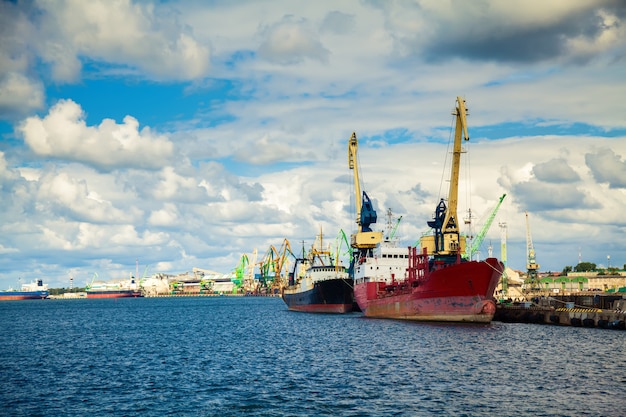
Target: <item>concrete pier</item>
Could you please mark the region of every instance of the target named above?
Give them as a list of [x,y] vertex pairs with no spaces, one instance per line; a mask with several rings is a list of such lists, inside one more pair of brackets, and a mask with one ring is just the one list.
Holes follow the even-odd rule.
[[[531,303],[521,303],[514,305],[509,305],[501,304],[497,305],[496,312],[493,321],[523,323],[545,324],[580,327],[598,328],[618,330],[626,330],[626,311],[622,309],[616,309],[610,310],[604,309],[573,306],[561,307],[557,308],[553,306],[545,305],[538,305]],[[621,304],[617,306],[623,308]]]

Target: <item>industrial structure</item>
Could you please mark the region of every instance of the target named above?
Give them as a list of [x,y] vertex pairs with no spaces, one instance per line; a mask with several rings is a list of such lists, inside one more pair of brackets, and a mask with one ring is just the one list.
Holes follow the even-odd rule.
[[527,268],[527,277],[525,283],[527,292],[533,292],[539,290],[540,288],[538,280],[538,272],[540,265],[536,261],[535,252],[532,240],[531,233],[528,211],[525,212],[526,222],[526,234],[527,246],[526,250]]
[[470,246],[467,246],[466,251],[465,257],[471,260],[476,256],[478,261],[479,252],[479,248],[483,241],[486,234],[489,230],[494,219],[503,201],[507,194],[503,194],[500,198],[494,209],[493,209],[485,222],[483,226],[477,235],[473,240]]

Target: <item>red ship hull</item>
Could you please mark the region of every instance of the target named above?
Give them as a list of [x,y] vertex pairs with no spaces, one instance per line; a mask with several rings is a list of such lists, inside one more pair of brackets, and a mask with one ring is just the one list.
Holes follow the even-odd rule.
[[0,295],[0,301],[10,301],[19,300],[42,299],[46,299],[48,296],[47,292],[44,294],[14,294],[16,295],[10,294],[4,294]]
[[122,290],[118,291],[114,290],[112,291],[92,291],[94,292],[87,291],[87,299],[113,298],[119,298],[142,297],[141,291],[127,290]]
[[400,319],[419,321],[466,322],[487,323],[492,320],[496,310],[493,294],[504,269],[503,264],[493,257],[481,262],[474,261],[457,263],[445,266],[441,265],[436,269],[428,271],[414,279],[395,282],[391,285],[381,282],[363,282],[355,284],[354,291],[356,302],[366,317]]

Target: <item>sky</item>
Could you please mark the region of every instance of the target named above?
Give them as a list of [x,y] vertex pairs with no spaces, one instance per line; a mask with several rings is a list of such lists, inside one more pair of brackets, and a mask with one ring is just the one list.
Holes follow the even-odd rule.
[[245,255],[259,262],[271,245],[279,248],[287,238],[295,253],[311,245],[319,232],[334,245],[342,230],[348,235],[356,231],[353,174],[348,168],[347,145],[353,131],[358,136],[358,168],[362,183],[379,215],[376,230],[384,229],[389,208],[401,245],[413,245],[425,231],[439,200],[447,195],[451,131],[456,97],[467,100],[469,141],[464,144],[458,216],[473,217],[471,234],[477,234],[503,194],[507,194],[481,246],[481,258],[487,257],[489,245],[499,258],[503,231],[509,267],[525,271],[528,230],[541,271],[559,271],[582,261],[622,268],[626,262],[626,6],[622,0],[479,0],[364,0],[326,1],[286,0],[224,1],[34,0],[0,2],[0,289],[42,278],[52,288],[82,286],[97,273],[100,280],[126,278],[131,274],[183,273],[197,267],[229,274]]

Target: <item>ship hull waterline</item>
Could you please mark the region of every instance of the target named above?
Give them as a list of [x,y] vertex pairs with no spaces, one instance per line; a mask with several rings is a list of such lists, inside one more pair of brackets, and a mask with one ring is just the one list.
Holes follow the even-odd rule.
[[392,288],[384,283],[378,282],[357,283],[354,288],[355,299],[365,317],[395,319],[416,321],[486,323],[491,322],[496,311],[493,294],[503,270],[503,265],[493,257],[484,262],[466,262],[430,272],[427,278],[413,288]]
[[306,312],[313,313],[330,313],[339,314],[348,313],[353,310],[353,297],[352,280],[340,279],[335,279],[316,282],[312,289],[302,291],[298,286],[289,286],[284,289],[282,294],[282,298],[290,311]]
[[23,292],[22,293],[18,292],[13,293],[7,292],[0,295],[0,301],[8,301],[23,300],[40,299],[44,299],[48,298],[48,291],[42,292]]
[[91,292],[87,291],[87,298],[90,299],[114,298],[135,298],[142,297],[141,293],[137,291],[107,291]]

